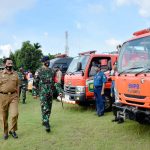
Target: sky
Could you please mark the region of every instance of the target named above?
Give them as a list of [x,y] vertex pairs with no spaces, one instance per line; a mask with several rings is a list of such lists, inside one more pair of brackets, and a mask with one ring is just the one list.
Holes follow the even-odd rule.
[[16,50],[21,48],[22,42],[29,41],[33,44],[34,43],[40,43],[42,51],[45,55],[49,54],[65,53],[65,32],[68,31],[68,36],[69,56],[77,56],[81,52],[92,50],[97,50],[97,53],[101,53],[106,52],[115,51],[118,44],[122,44],[126,40],[131,38],[133,33],[136,31],[150,27],[150,0],[20,0],[0,0],[0,58],[9,56],[10,51],[14,52]]

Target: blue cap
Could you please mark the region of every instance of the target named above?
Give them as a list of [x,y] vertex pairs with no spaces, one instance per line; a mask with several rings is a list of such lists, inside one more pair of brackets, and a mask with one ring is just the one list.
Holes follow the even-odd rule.
[[41,62],[44,62],[49,60],[49,56],[44,56],[41,60]]

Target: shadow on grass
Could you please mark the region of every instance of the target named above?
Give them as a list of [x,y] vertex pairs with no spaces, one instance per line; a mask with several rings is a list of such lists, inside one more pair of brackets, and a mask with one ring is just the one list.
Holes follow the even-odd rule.
[[[77,111],[81,112],[90,111],[95,111],[95,105],[81,105],[83,106],[76,104],[71,104],[63,103],[63,106],[65,110],[73,111],[73,112]],[[62,105],[61,102],[56,100],[55,102],[57,103],[61,103],[59,104]]]
[[123,124],[119,124],[120,127],[118,127],[122,130],[124,130],[127,135],[132,135],[133,139],[135,136],[135,140],[137,138],[143,139],[142,138],[144,139],[150,135],[150,125],[148,124],[139,124],[138,122],[130,120],[126,120]]

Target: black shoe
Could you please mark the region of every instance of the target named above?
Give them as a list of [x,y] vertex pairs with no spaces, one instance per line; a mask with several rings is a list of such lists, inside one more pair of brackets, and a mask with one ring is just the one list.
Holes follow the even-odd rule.
[[50,131],[51,133],[51,129],[49,128],[44,129],[47,130],[45,131],[49,133]]
[[46,132],[51,132],[50,125],[47,121],[46,124],[44,121],[44,124]]
[[12,135],[13,138],[18,138],[18,136],[15,131],[13,132],[14,131],[9,131],[9,134]]
[[104,116],[104,114],[99,114],[98,117],[100,117]]
[[4,134],[3,136],[4,140],[7,140],[8,138],[8,134]]

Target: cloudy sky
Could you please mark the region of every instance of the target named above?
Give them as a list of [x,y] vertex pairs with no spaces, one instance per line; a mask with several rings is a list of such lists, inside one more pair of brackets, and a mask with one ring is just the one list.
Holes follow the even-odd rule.
[[116,49],[116,45],[120,44],[124,41],[131,37],[133,32],[146,28],[150,27],[150,0],[4,0],[0,0],[0,57],[8,56],[10,52],[20,48],[23,41],[29,40],[33,43],[37,42],[42,45],[42,49],[44,54],[50,53],[52,54],[61,53],[65,53],[65,31],[68,31],[69,55],[76,56],[80,52],[91,50],[96,50],[100,53],[101,52],[112,51]]

